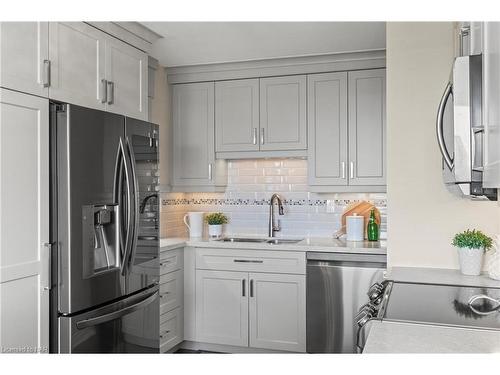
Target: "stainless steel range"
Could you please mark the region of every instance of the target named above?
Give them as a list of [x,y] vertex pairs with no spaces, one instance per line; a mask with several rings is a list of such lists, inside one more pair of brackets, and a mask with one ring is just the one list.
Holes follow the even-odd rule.
[[369,290],[370,302],[363,306],[356,317],[359,326],[358,335],[358,347],[361,352],[370,328],[370,324],[373,320],[424,324],[492,330],[500,330],[500,288],[489,288],[469,286],[445,285],[386,281],[382,283],[373,285]]

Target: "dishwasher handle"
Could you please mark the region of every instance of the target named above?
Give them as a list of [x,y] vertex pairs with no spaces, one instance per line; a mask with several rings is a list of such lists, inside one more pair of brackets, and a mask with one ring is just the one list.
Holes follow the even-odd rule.
[[313,264],[315,260],[322,263],[326,262],[330,262],[367,263],[379,263],[385,265],[387,261],[387,255],[385,254],[342,253],[316,252],[307,252],[307,259],[308,265]]

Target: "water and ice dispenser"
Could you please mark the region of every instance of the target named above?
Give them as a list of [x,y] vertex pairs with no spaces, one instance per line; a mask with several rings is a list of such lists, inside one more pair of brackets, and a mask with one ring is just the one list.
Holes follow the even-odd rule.
[[114,204],[106,204],[104,205],[85,205],[82,210],[83,238],[83,274],[84,278],[88,278],[100,273],[120,268],[119,235],[119,214],[118,205]]

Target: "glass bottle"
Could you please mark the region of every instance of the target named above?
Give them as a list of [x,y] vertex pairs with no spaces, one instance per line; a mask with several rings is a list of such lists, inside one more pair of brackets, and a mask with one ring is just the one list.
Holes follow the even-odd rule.
[[373,208],[370,213],[370,216],[369,221],[367,227],[367,236],[369,241],[378,241],[379,237],[379,230],[378,225],[375,218],[375,209]]

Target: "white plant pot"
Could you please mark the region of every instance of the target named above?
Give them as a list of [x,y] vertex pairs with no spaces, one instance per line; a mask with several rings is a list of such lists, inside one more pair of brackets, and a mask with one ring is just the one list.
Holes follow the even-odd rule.
[[464,248],[458,248],[459,259],[460,267],[462,274],[472,276],[476,276],[480,275],[483,263],[484,252],[483,248],[476,249]]
[[222,236],[222,225],[208,225],[209,231],[209,236],[212,237],[216,237],[218,238]]

